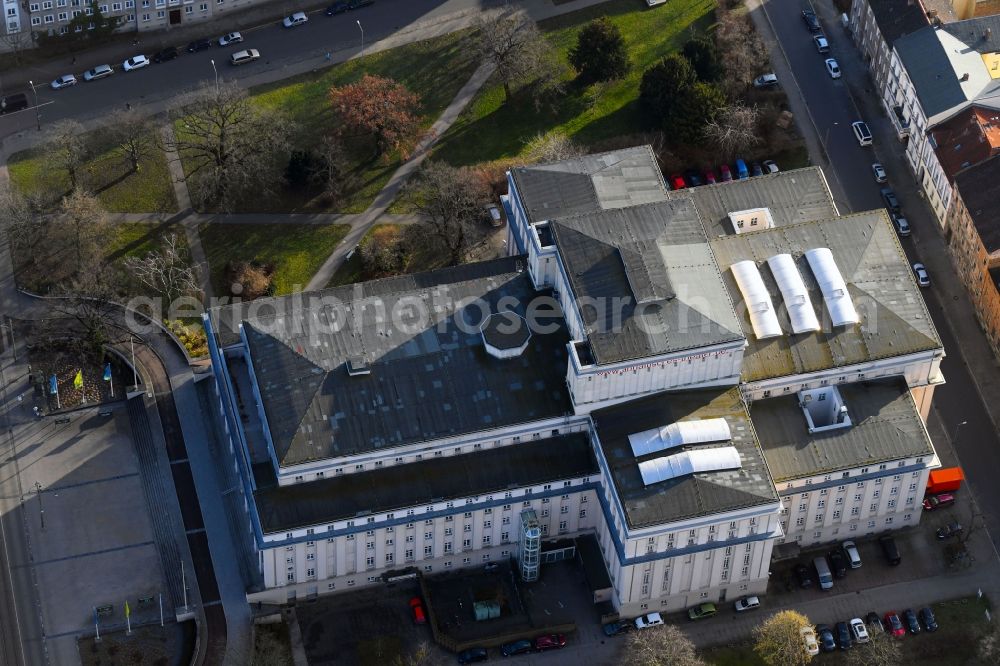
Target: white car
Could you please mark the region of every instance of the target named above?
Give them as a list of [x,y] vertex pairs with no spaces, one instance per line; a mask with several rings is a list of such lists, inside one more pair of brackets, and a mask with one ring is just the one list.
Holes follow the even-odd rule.
[[660,613],[656,612],[652,612],[640,617],[635,618],[634,622],[637,629],[644,629],[650,627],[664,624]]
[[304,24],[308,21],[307,15],[303,12],[297,12],[283,19],[283,25],[285,28],[289,28]]
[[920,287],[929,287],[931,283],[928,272],[922,263],[914,263],[912,266],[917,282]]
[[765,174],[770,174],[779,173],[779,168],[775,161],[771,160],[766,160],[762,162],[763,170]]
[[260,52],[256,49],[247,49],[231,54],[231,65],[241,65],[255,61],[260,58]]
[[813,37],[816,47],[819,53],[826,53],[830,50],[828,41],[825,35],[820,34]]
[[850,620],[850,628],[854,642],[860,644],[867,643],[871,640],[865,624],[860,618],[855,618]]
[[842,546],[847,556],[851,569],[862,568],[862,561],[858,550],[856,544],[853,540],[843,541]]
[[748,596],[740,599],[734,603],[735,612],[741,612],[758,608],[760,607],[760,599],[756,596]]
[[778,85],[778,79],[774,73],[768,73],[757,77],[753,81],[753,85],[757,88],[765,88]]
[[883,166],[879,163],[873,163],[871,167],[876,183],[885,183],[887,180],[887,174]]
[[836,59],[830,58],[825,60],[825,65],[828,73],[832,79],[837,79],[841,78],[841,71],[837,62]]
[[51,89],[60,89],[72,86],[77,83],[76,77],[72,74],[68,74],[59,77],[51,82]]
[[872,145],[873,139],[872,133],[864,121],[856,121],[852,123],[852,130],[860,146],[868,146]]
[[805,626],[800,628],[800,634],[802,637],[807,654],[814,656],[819,655],[819,647],[815,633],[812,627]]
[[219,38],[218,42],[220,46],[228,46],[232,44],[239,43],[243,42],[243,38],[240,32],[231,32]]
[[104,64],[93,68],[85,72],[83,76],[84,76],[85,81],[94,81],[111,75],[115,72],[110,65]]
[[126,71],[131,71],[143,68],[150,65],[151,61],[144,55],[138,55],[123,61],[123,69]]

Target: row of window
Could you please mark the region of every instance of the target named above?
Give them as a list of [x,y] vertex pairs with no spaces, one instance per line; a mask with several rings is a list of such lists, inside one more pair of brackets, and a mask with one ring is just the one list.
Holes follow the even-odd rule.
[[[288,567],[286,578],[287,582],[291,583],[295,582],[295,576],[294,567]],[[308,568],[306,572],[307,579],[314,579],[316,575],[314,568]],[[367,576],[367,583],[374,583],[379,580],[379,576]],[[472,557],[464,557],[462,561],[462,565],[471,565],[472,561]],[[504,550],[500,552],[500,558],[505,559],[509,557],[509,550]],[[423,569],[425,573],[431,573],[433,570],[433,565],[425,565]],[[336,589],[336,582],[328,582],[327,589],[331,591]],[[352,587],[356,585],[355,579],[349,579],[346,583],[346,587]],[[490,554],[486,553],[481,556],[481,561],[486,562],[490,560]],[[443,563],[444,568],[452,568],[453,562],[449,560]]]

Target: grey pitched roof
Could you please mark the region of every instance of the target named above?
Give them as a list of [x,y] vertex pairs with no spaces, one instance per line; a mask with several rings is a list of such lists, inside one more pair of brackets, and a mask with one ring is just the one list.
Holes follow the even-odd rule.
[[898,459],[935,454],[931,442],[905,382],[900,377],[838,386],[853,426],[809,435],[805,418],[794,394],[754,402],[751,407],[751,419],[762,446],[767,464],[776,482],[784,481]]
[[869,0],[869,4],[883,38],[891,49],[895,41],[900,38],[930,24],[929,20],[921,4],[910,0]]
[[[210,313],[221,340],[230,339],[242,322],[278,463],[285,466],[568,414],[572,409],[565,385],[567,334],[561,322],[553,333],[534,332],[522,356],[501,361],[486,354],[478,324],[504,298],[521,314],[540,293],[535,290],[520,256],[353,286],[217,308]],[[362,359],[371,374],[349,375],[345,364],[352,359]],[[388,315],[399,312],[396,322]],[[425,319],[415,315],[422,308]]]
[[[598,364],[607,364],[741,339],[743,335],[691,201],[684,198],[562,218],[549,223],[576,299],[584,303],[580,308],[591,349]],[[620,318],[616,299],[621,299]]]
[[[662,393],[593,412],[593,417],[603,455],[630,528],[639,528],[678,521],[696,516],[716,513],[777,502],[777,495],[738,388]],[[655,454],[638,459],[634,457],[628,435],[680,421],[712,418],[725,418],[733,439],[724,446],[734,446],[741,456],[741,469],[693,474],[645,487],[637,463],[665,454]],[[721,444],[676,447],[670,450],[671,455],[686,450],[717,447]]]
[[895,47],[917,94],[918,99],[924,112],[929,118],[968,101],[968,97],[963,90],[950,60],[936,34],[936,28],[927,27],[899,39],[895,43]]
[[1000,248],[1000,156],[996,156],[959,172],[955,178],[955,185],[965,205],[987,253],[993,253]]
[[[883,210],[848,215],[825,221],[811,222],[714,239],[711,244],[724,279],[739,312],[739,320],[746,334],[748,344],[743,357],[742,379],[747,382],[789,375],[819,371],[877,359],[942,348],[942,344],[896,235]],[[788,252],[795,259],[821,327],[820,332],[793,335],[783,305],[784,301],[769,269],[763,265],[770,256]],[[741,260],[755,260],[786,335],[761,341],[756,338],[730,267]],[[817,283],[803,253],[807,250],[821,247],[829,248],[846,284],[861,321],[859,325],[833,328]]]
[[430,503],[505,491],[510,488],[534,485],[595,474],[599,471],[588,436],[584,433],[574,433],[458,455],[435,457],[418,462],[389,466],[369,471],[340,475],[316,481],[260,489],[254,494],[263,532],[272,533],[353,518],[359,515],[416,507]]
[[711,238],[735,233],[728,219],[728,213],[755,208],[768,208],[776,226],[832,218],[838,213],[823,172],[818,166],[804,168],[756,177],[745,180],[697,187],[675,192],[673,196],[690,196],[699,214],[707,236]]
[[530,222],[537,222],[572,215],[665,200],[668,192],[650,146],[640,146],[551,163],[513,168],[511,173]]

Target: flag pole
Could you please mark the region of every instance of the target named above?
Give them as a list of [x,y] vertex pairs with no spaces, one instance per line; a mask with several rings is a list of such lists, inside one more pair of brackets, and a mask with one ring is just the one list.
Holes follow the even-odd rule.
[[134,382],[133,389],[135,390],[138,386],[137,370],[135,361],[134,346],[134,338],[130,335],[130,342],[132,362],[133,374]]
[[160,620],[160,624],[162,628],[164,625],[163,607],[162,600],[162,593],[159,593],[159,598]]
[[127,600],[125,602],[125,613],[127,624],[127,635],[131,635],[130,622],[130,609]]
[[96,607],[95,607],[94,611],[95,629],[96,638],[95,636],[95,642],[100,642],[101,638],[99,632],[99,618],[98,613]]

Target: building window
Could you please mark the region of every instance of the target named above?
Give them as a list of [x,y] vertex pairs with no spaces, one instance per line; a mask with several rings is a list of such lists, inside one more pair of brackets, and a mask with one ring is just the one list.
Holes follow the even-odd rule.
[[803,526],[805,521],[805,517],[798,517],[796,521],[796,526]]
[[483,545],[489,545],[491,542],[491,535],[484,535],[482,538]]
[[567,522],[565,521],[560,521],[559,526],[559,532],[563,532],[567,531]]
[[463,532],[468,533],[472,531],[472,526],[469,524],[465,524],[463,527]]
[[463,542],[463,549],[469,549],[473,546],[472,545],[471,539],[464,539]]
[[569,511],[569,507],[565,505],[562,505],[560,509],[560,513],[563,514],[567,514]]
[[579,518],[581,519],[586,517],[586,509],[580,509],[579,514]]
[[856,516],[860,514],[860,508],[858,507],[853,507],[851,510],[851,514],[852,516]]
[[868,523],[868,528],[870,529],[874,529],[876,525],[876,523],[874,520],[870,520]]
[[891,516],[885,518],[885,524],[888,525],[892,524],[893,520],[893,517]]
[[870,506],[870,512],[876,512],[878,509],[878,503],[872,503]]
[[825,506],[825,500],[818,500],[817,504],[817,508],[824,508]]
[[835,510],[832,516],[835,520],[840,518],[841,516],[841,511],[839,510]]
[[[407,561],[412,561],[414,558],[414,549],[407,549],[404,554]],[[445,544],[446,548],[446,553],[450,544],[449,544]]]
[[394,559],[394,553],[389,552],[391,553],[386,553],[385,557],[385,561],[388,565],[388,563],[392,563]]
[[374,568],[374,556],[368,556],[366,559],[366,566],[369,568]]
[[432,553],[432,546],[429,545],[424,547],[424,555],[429,557]]
[[453,543],[449,541],[450,542],[445,542],[444,547],[444,552],[447,553],[451,553],[453,549]]

